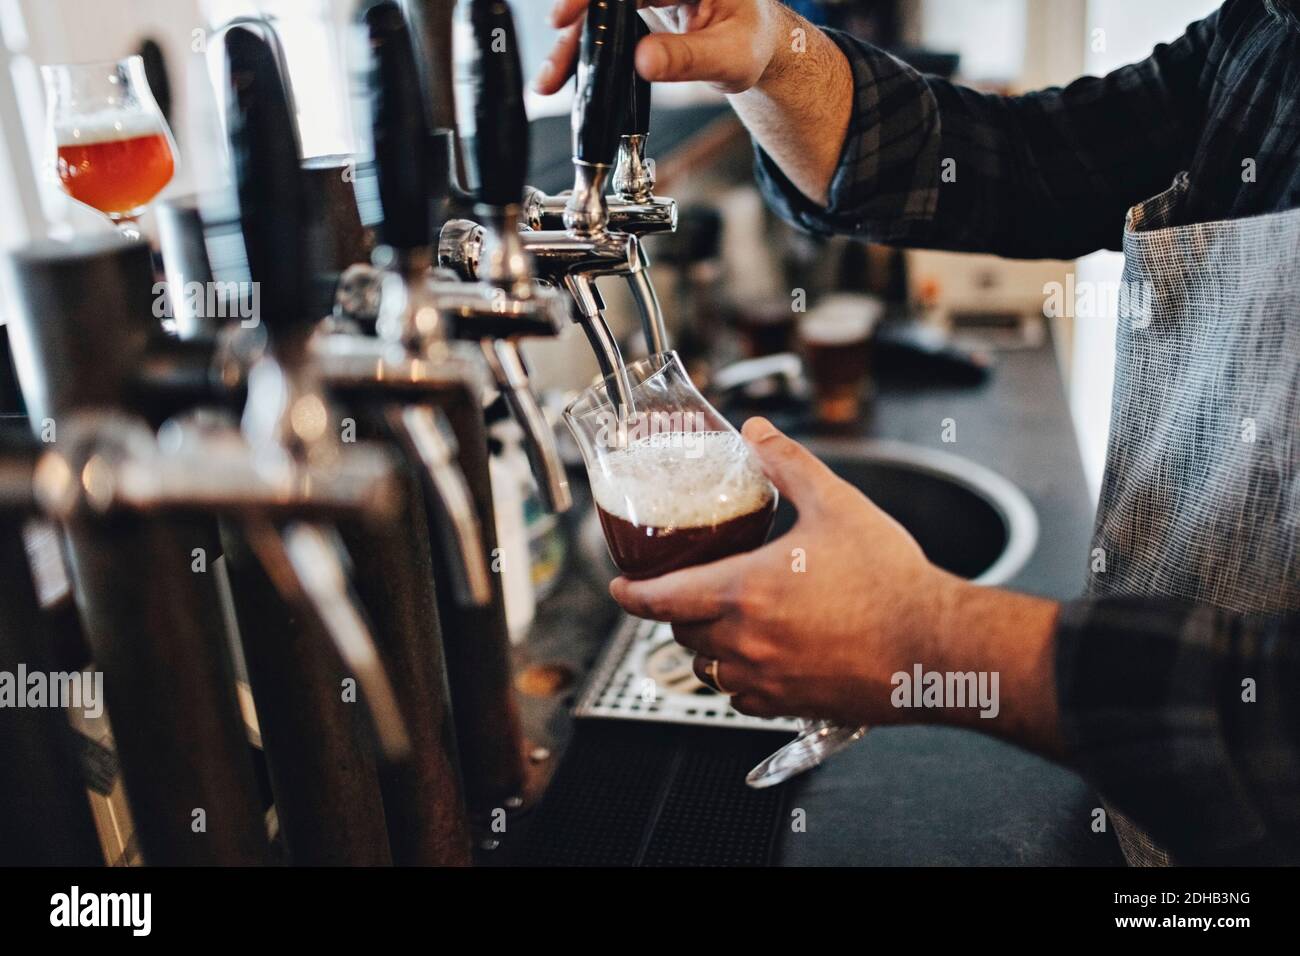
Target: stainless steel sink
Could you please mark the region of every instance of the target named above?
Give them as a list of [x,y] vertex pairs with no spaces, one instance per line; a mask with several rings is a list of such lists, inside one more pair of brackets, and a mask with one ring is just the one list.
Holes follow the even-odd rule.
[[[905,527],[916,539],[930,560],[947,570],[984,585],[1006,584],[1026,563],[1037,545],[1039,526],[1033,506],[1018,488],[992,470],[954,454],[902,443],[812,439],[803,444]],[[795,508],[783,501],[778,511],[773,537],[787,532],[796,518]]]

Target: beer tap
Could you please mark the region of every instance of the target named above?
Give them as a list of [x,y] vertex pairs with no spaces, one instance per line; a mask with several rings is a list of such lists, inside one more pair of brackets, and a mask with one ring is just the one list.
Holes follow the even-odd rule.
[[[339,762],[355,769],[287,765],[328,791],[340,782],[361,798],[365,847],[344,833],[332,838],[327,828],[347,830],[331,809],[310,803],[308,794],[295,785],[286,800],[299,807],[297,828],[314,859],[329,851],[341,862],[369,852],[371,861],[406,865],[464,865],[470,863],[470,842],[448,693],[424,491],[417,472],[424,470],[444,509],[468,521],[468,531],[449,539],[462,560],[449,562],[464,601],[490,599],[489,572],[470,493],[429,404],[438,389],[461,381],[462,363],[406,359],[401,349],[362,336],[356,323],[315,323],[333,305],[340,271],[367,253],[370,239],[359,220],[348,157],[329,157],[303,162],[299,184],[307,195],[296,248],[308,249],[313,291],[329,294],[298,302],[291,334],[304,342],[295,373],[342,402],[339,423],[398,452],[396,523],[380,528],[371,523],[339,522],[338,529],[355,566],[353,580],[410,736],[406,759],[377,767],[383,819],[375,814],[373,780],[336,716],[324,714],[330,739],[326,751],[341,752]],[[262,159],[288,184],[297,150],[290,123],[263,123],[259,136],[275,138],[279,151]],[[320,535],[298,541],[299,585],[311,585],[325,543]],[[259,97],[282,104],[292,102],[287,80],[266,68],[257,87]],[[263,582],[244,574],[237,583],[236,603],[255,608],[259,599],[271,601]],[[312,677],[294,698],[325,711],[328,683],[309,668]],[[255,206],[278,198],[291,204],[280,216],[293,220],[292,189],[283,187],[253,198]],[[260,668],[267,686],[290,661],[260,655]],[[353,608],[335,601],[340,620],[356,631],[362,621]],[[284,740],[294,726],[275,700],[279,723]],[[282,569],[294,564],[295,549],[281,548],[278,555]],[[263,22],[254,26],[273,50],[273,31]],[[324,583],[337,594],[338,575],[332,568]],[[387,840],[371,822],[387,826]],[[246,237],[254,218],[244,215]],[[188,245],[163,250],[185,254]],[[335,775],[321,782],[320,768]],[[247,54],[248,37],[237,38]],[[273,317],[282,335],[286,323]],[[365,279],[384,276],[370,269]]]
[[[655,164],[647,155],[652,85],[634,72],[629,88],[630,96],[627,131],[621,137],[615,166],[611,179],[612,193],[606,198],[611,230],[639,237],[675,232],[677,227],[677,204],[673,199],[655,196]],[[648,350],[653,355],[669,349],[661,304],[649,276],[650,263],[642,241],[637,246],[641,267],[626,274],[639,313]],[[532,187],[526,187],[521,221],[532,231],[562,230],[570,194],[548,195]],[[650,31],[638,16],[635,24],[637,41]]]
[[[215,589],[207,585],[207,560],[218,552],[207,514],[227,518],[226,547],[281,831],[291,858],[298,863],[384,863],[391,860],[372,747],[345,688],[352,679],[364,695],[382,750],[396,760],[411,746],[396,697],[365,621],[351,597],[339,550],[322,522],[386,514],[392,505],[391,458],[373,446],[340,447],[331,440],[327,407],[304,362],[306,336],[293,315],[303,306],[297,156],[289,110],[272,96],[277,68],[264,43],[249,29],[237,28],[225,37],[232,84],[232,144],[251,271],[266,293],[260,318],[278,328],[277,354],[255,354],[249,362],[243,427],[233,428],[202,412],[166,420],[156,436],[132,410],[150,398],[149,253],[143,244],[34,249],[14,257],[21,302],[19,364],[34,422],[57,421],[60,439],[35,469],[38,502],[68,528],[79,600],[106,683],[118,751],[145,855],[149,862],[266,862],[266,833],[233,688]],[[155,421],[164,402],[150,402],[148,418]],[[94,323],[80,314],[94,303]],[[101,340],[81,341],[92,328]]]
[[[520,201],[527,173],[529,154],[529,128],[524,102],[524,81],[513,17],[506,0],[472,0],[471,19],[477,47],[477,78],[475,151],[480,182],[475,211],[486,224],[483,279],[486,294],[495,311],[503,300],[520,304],[550,318],[552,331],[560,330],[568,308],[561,293],[535,283],[532,256],[523,248],[518,227]],[[525,436],[524,445],[544,504],[555,513],[567,512],[572,503],[565,469],[555,442],[554,433],[532,389],[523,359],[513,338],[506,333],[482,339],[483,352],[496,381]]]
[[[474,208],[491,225],[484,245],[485,281],[475,285],[426,280],[420,295],[448,320],[445,328],[430,329],[433,335],[400,326],[406,319],[390,317],[377,332],[419,351],[424,337],[440,348],[444,338],[479,339],[486,366],[524,433],[524,446],[543,504],[557,515],[571,507],[567,478],[551,426],[532,388],[516,339],[525,336],[554,336],[562,327],[568,311],[562,296],[533,282],[532,263],[516,237],[520,195],[528,161],[528,119],[524,114],[523,78],[510,10],[503,3],[475,4],[471,13],[478,51],[480,133],[475,141],[484,185]],[[382,311],[382,274],[363,266],[346,269],[339,297],[343,314]],[[411,171],[436,195],[452,187],[429,152],[438,151],[437,139],[413,128],[400,155],[405,163],[420,155],[420,172]],[[414,100],[420,89],[412,86],[412,104],[389,104],[397,116],[423,117]],[[410,278],[428,278],[422,251]],[[412,242],[422,222],[408,234]]]
[[[119,510],[98,517],[79,508],[65,524],[73,586],[93,659],[102,677],[119,763],[142,852],[149,863],[180,865],[257,864],[272,859],[260,800],[234,688],[216,584],[206,562],[217,553],[210,523],[193,513],[144,514]],[[113,438],[109,423],[130,412],[145,413],[133,380],[151,341],[153,272],[148,245],[115,237],[84,237],[69,243],[36,243],[13,252],[7,262],[15,303],[9,322],[14,360],[34,434],[46,440],[38,484],[70,475],[88,495],[112,491],[116,469],[105,467],[105,456],[91,456],[75,469],[64,455],[81,444],[75,417],[98,412],[106,441]]]
[[[224,525],[223,536],[247,663],[280,823],[293,861],[310,864],[385,864],[392,860],[377,762],[351,704],[346,681],[353,676],[364,692],[385,744],[384,716],[402,727],[402,710],[390,683],[380,699],[386,705],[376,714],[375,692],[362,682],[366,672],[384,672],[383,657],[348,587],[332,528],[304,522],[285,529],[269,519],[256,524]],[[297,477],[306,494],[315,490],[314,471],[338,471],[378,450],[368,444],[342,442],[343,423],[323,390],[310,345],[316,321],[311,297],[310,261],[305,248],[306,204],[296,126],[269,30],[255,23],[229,27],[222,39],[229,74],[227,122],[243,238],[251,279],[260,288],[260,321],[272,337],[273,353],[260,358],[249,371],[241,430],[259,472]],[[334,642],[346,671],[310,646],[320,629]],[[410,734],[403,732],[400,748],[387,744],[390,755],[410,752]]]
[[[402,525],[377,535],[364,529],[340,527],[356,566],[355,581],[411,732],[411,753],[406,761],[378,768],[393,862],[420,864],[468,864],[469,836],[448,691],[448,669],[458,685],[456,716],[484,737],[478,756],[464,760],[469,793],[518,793],[523,751],[513,711],[495,702],[509,691],[508,661],[502,680],[493,632],[500,595],[485,560],[496,544],[479,495],[486,493],[486,442],[479,437],[481,468],[461,429],[446,423],[453,414],[482,417],[477,398],[487,386],[478,348],[459,350],[448,343],[421,349],[417,332],[425,320],[444,321],[426,309],[416,322],[411,299],[397,272],[357,266],[365,285],[378,291],[378,280],[389,283],[383,326],[392,341],[361,334],[374,320],[326,322],[316,327],[306,350],[315,377],[355,420],[357,431],[401,450]],[[308,229],[321,273],[336,275],[354,261],[363,242],[349,180],[327,172],[348,168],[337,161],[306,169],[311,208]],[[388,141],[399,145],[384,155],[401,163],[425,147],[417,135],[409,153],[400,144],[403,129],[420,130],[404,97],[411,86],[393,82],[385,65],[402,45],[393,38],[392,4],[363,6],[362,17],[371,33],[376,91],[393,89],[384,114]],[[399,188],[400,201],[387,204],[402,211],[414,199]],[[386,182],[391,186],[400,173],[385,165]],[[344,241],[328,223],[340,223],[351,242]],[[460,468],[482,478],[471,487]],[[448,511],[470,519],[468,523],[448,520]],[[444,664],[444,637],[463,648],[448,647]],[[447,296],[437,302],[452,315]],[[430,548],[430,531],[441,546]],[[415,282],[420,270],[408,270]]]
[[438,230],[449,217],[452,207],[468,207],[468,198],[457,184],[464,182],[464,166],[460,142],[456,132],[455,71],[453,41],[456,0],[400,0],[415,38],[424,97],[429,109],[431,157],[435,188],[434,228]]
[[[621,137],[618,159],[612,179],[614,193],[623,208],[626,222],[633,227],[626,230],[639,237],[656,232],[672,232],[676,226],[676,202],[654,196],[655,174],[653,162],[646,155],[650,118],[651,84],[634,71],[630,85],[629,131]],[[669,348],[662,307],[650,278],[650,262],[642,243],[637,243],[641,257],[640,268],[629,275],[634,300],[639,307],[647,348],[652,355],[667,352]],[[649,32],[639,15],[635,20],[636,43]]]
[[[651,104],[651,84],[634,71],[630,82],[626,130],[620,138],[614,171],[610,177],[611,193],[607,195],[608,227],[612,231],[641,236],[675,232],[679,215],[676,202],[669,198],[655,196],[656,174],[653,160],[647,154]],[[525,189],[522,223],[533,231],[564,229],[564,215],[572,193],[549,194],[528,185]],[[637,43],[651,31],[639,17],[634,25]]]
[[[371,94],[375,165],[384,216],[380,239],[389,252],[375,324],[377,339],[332,334],[317,339],[317,360],[332,391],[341,394],[383,394],[402,405],[390,408],[388,418],[415,461],[425,463],[438,512],[457,504],[480,519],[470,534],[441,537],[442,547],[435,549],[435,571],[441,580],[455,581],[458,562],[452,556],[477,546],[482,556],[495,551],[496,543],[482,398],[488,389],[482,374],[484,357],[513,364],[513,348],[491,349],[483,341],[523,334],[554,334],[564,316],[564,299],[532,288],[529,282],[467,284],[432,279],[431,209],[445,183],[429,174],[429,135],[412,41],[399,5],[387,0],[364,5],[361,16],[369,32]],[[438,603],[467,803],[473,813],[484,813],[520,797],[524,783],[523,741],[512,685],[500,576],[484,573],[485,600],[468,600],[439,588]],[[465,495],[437,493],[438,475],[454,465]],[[549,446],[552,434],[537,410],[539,448]],[[567,486],[561,477],[551,498],[567,508]],[[525,378],[517,376],[511,387],[532,397]],[[554,472],[563,476],[558,454],[552,452]],[[474,341],[473,353],[454,336]]]
[[[431,282],[430,213],[432,201],[425,108],[409,33],[400,7],[390,0],[382,0],[362,6],[360,18],[368,33],[370,54],[369,84],[377,182],[384,215],[379,238],[388,266],[382,271],[375,341],[351,336],[330,336],[320,341],[316,359],[332,389],[345,393],[357,387],[373,389],[376,380],[409,390],[422,385],[434,398],[443,391],[480,390],[476,368],[451,340],[447,302]],[[432,400],[392,413],[391,423],[426,469],[429,486],[445,520],[437,524],[445,553],[453,556],[451,581],[462,604],[482,607],[491,602],[491,583],[481,517],[456,462],[456,440],[442,411]]]
[[[537,277],[568,290],[575,304],[575,314],[591,344],[603,374],[612,378],[620,407],[630,410],[634,407],[631,387],[618,345],[609,328],[596,280],[603,276],[633,274],[641,269],[640,245],[634,236],[609,231],[604,189],[614,162],[620,132],[621,104],[632,73],[631,19],[634,5],[626,0],[595,0],[588,11],[582,35],[573,118],[575,185],[564,214],[564,231],[525,232],[518,237],[521,245],[534,259]],[[443,227],[439,244],[439,263],[472,281],[480,277],[486,239],[482,226],[466,220],[453,220]]]
[[[105,860],[90,808],[76,735],[62,707],[7,707],[0,710],[0,751],[6,756],[0,763],[0,864],[8,866],[99,866]],[[33,476],[40,445],[21,429],[0,427],[0,673],[52,673],[63,668],[55,660],[53,626],[38,598],[23,541],[22,525],[36,510]],[[18,679],[24,693],[26,681]]]

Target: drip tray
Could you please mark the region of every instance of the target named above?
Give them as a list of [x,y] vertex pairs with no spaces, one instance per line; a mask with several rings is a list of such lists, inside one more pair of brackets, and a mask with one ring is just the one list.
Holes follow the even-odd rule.
[[512,865],[537,866],[763,866],[771,864],[785,819],[785,786],[762,790],[748,789],[743,780],[749,769],[782,742],[768,732],[601,720],[579,721],[569,746],[546,795],[520,829],[518,846],[507,851]]
[[478,859],[486,865],[525,866],[762,866],[772,863],[778,838],[787,822],[784,786],[754,791],[743,782],[748,771],[791,738],[798,728],[793,720],[764,720],[739,714],[729,706],[728,698],[704,687],[692,674],[690,654],[673,643],[671,628],[627,617],[607,642],[572,710],[572,731],[544,794],[533,810],[511,819],[507,831],[489,839]]
[[573,711],[575,718],[597,718],[792,733],[798,732],[798,722],[790,718],[766,719],[740,714],[730,706],[729,699],[702,684],[691,669],[692,655],[674,641],[670,625],[627,617],[602,653]]

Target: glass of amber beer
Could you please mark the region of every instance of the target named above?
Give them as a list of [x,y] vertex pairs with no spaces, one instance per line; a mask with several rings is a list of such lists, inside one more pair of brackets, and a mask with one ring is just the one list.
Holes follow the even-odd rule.
[[566,409],[565,419],[582,452],[599,516],[613,562],[631,579],[652,578],[689,566],[707,563],[761,546],[770,531],[778,497],[738,432],[698,393],[676,353],[661,353],[627,365],[635,410],[616,410],[610,399],[610,380],[603,380],[583,393]]
[[[608,377],[582,393],[565,411],[565,419],[583,455],[597,511],[614,564],[630,579],[646,579],[760,548],[772,528],[778,497],[743,438],[698,392],[674,351],[651,356],[627,366],[634,409],[617,409],[611,399],[613,383]],[[865,733],[864,728],[842,728],[823,721],[808,721],[798,738],[765,760],[748,775],[747,782],[756,789],[774,785],[812,767]]]
[[47,99],[48,150],[54,175],[62,189],[74,199],[103,213],[128,237],[139,237],[137,222],[147,206],[171,180],[175,171],[175,147],[172,135],[147,83],[142,58],[136,55],[119,61],[80,65],[44,66],[42,70]]

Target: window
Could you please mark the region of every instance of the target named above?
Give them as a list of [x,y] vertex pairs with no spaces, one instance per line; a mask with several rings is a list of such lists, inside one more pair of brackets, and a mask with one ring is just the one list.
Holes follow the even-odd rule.
[[326,0],[200,0],[208,24],[219,25],[237,16],[261,14],[273,22],[283,45],[298,112],[297,118],[304,156],[311,157],[355,152],[356,140],[350,109],[348,62],[352,31],[352,6],[346,3],[332,3]]
[[961,75],[966,82],[1005,83],[1018,79],[1023,74],[1028,0],[925,0],[922,15],[922,35],[927,46],[939,50],[958,53],[961,58]]

